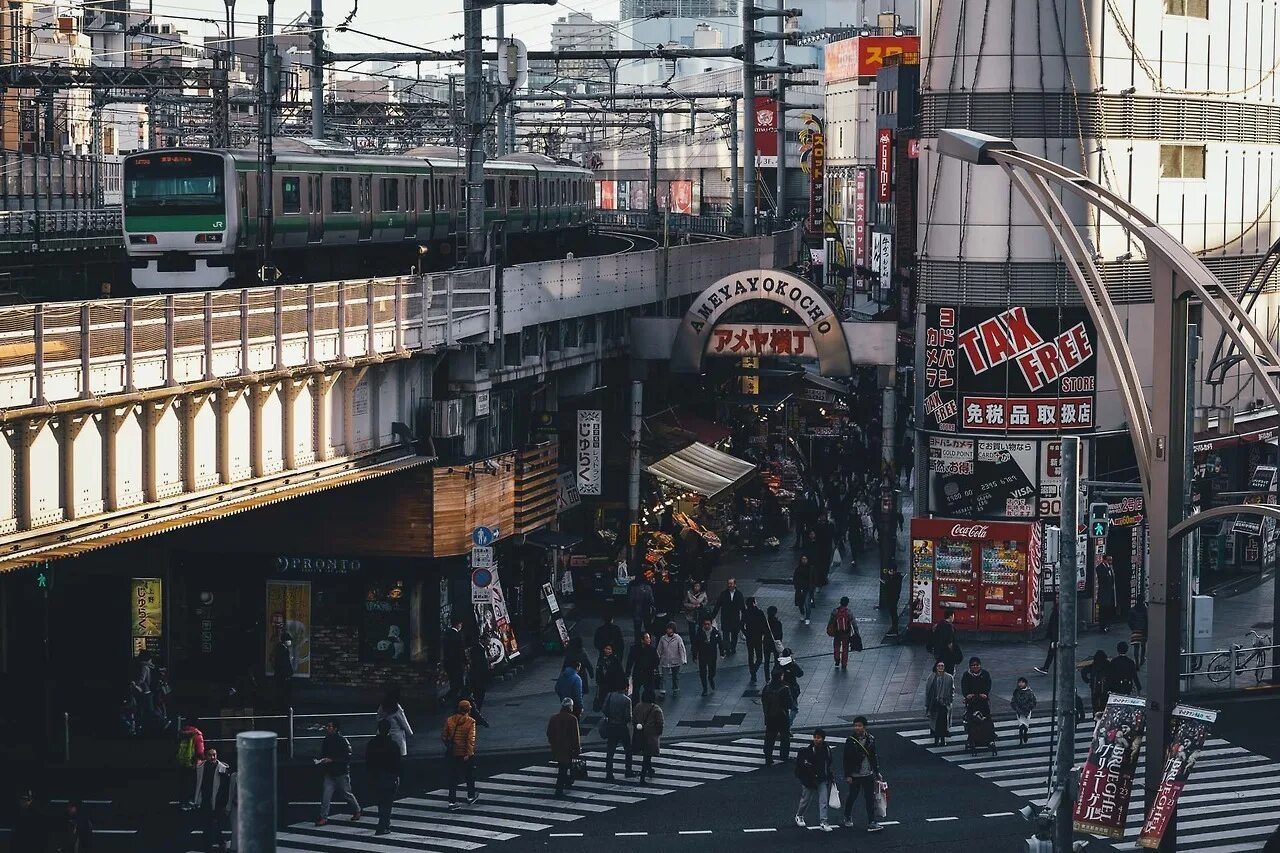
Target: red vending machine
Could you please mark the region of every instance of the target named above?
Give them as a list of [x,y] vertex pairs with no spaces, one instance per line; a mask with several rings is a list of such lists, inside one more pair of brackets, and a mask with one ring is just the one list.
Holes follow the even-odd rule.
[[1039,580],[1042,544],[1039,522],[979,522],[967,520],[913,518],[912,539],[910,625],[927,628],[939,621],[947,610],[956,610],[955,624],[958,629],[992,631],[1027,632],[1040,623],[1041,615]]

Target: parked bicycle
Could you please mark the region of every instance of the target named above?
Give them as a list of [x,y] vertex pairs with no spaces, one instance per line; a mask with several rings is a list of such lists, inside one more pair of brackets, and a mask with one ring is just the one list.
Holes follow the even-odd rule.
[[1252,671],[1258,684],[1261,683],[1268,668],[1268,654],[1272,646],[1271,636],[1261,634],[1251,629],[1247,636],[1254,639],[1247,653],[1244,648],[1220,652],[1211,659],[1206,675],[1213,683],[1220,683],[1230,678],[1234,665],[1234,673],[1237,677]]

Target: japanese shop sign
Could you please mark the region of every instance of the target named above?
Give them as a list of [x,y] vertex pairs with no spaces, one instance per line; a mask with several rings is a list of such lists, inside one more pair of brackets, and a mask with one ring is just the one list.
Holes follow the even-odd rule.
[[913,65],[919,64],[920,50],[920,36],[863,36],[857,38],[838,41],[827,44],[824,50],[824,82],[833,83],[873,76],[884,66],[887,59],[896,57],[899,64]]
[[730,324],[716,326],[708,343],[707,355],[723,357],[776,356],[798,356],[816,359],[817,355],[808,328],[801,325]]
[[868,223],[867,198],[868,184],[867,169],[859,166],[855,172],[854,195],[852,202],[854,214],[854,263],[858,266],[865,266],[867,259],[867,231]]
[[1217,711],[1177,705],[1172,714],[1174,730],[1165,758],[1165,765],[1155,797],[1151,802],[1137,844],[1140,848],[1159,849],[1165,831],[1192,769],[1205,745],[1217,716]]
[[892,193],[892,177],[894,146],[893,131],[888,128],[880,128],[877,133],[876,165],[878,184],[878,201],[882,203],[890,201]]
[[577,436],[577,482],[579,495],[600,496],[602,492],[602,410],[578,410]]
[[143,650],[159,654],[163,625],[163,583],[161,578],[132,578],[131,583],[131,622],[132,652],[135,656]]
[[778,163],[778,105],[775,99],[759,95],[755,100],[754,109],[754,133],[756,148],[756,167],[761,168],[776,168]]
[[1080,772],[1078,796],[1073,813],[1075,831],[1112,838],[1122,838],[1125,830],[1136,769],[1146,732],[1146,700],[1142,698],[1111,694],[1091,738],[1088,755]]
[[936,473],[968,475],[974,473],[974,440],[947,436],[931,435],[929,439],[929,470]]
[[1041,432],[1086,431],[1094,429],[1097,360],[1093,325],[1083,308],[1029,308],[1017,306],[1008,309],[930,305],[926,313],[924,391],[927,428],[945,432]]
[[809,159],[810,166],[809,175],[810,179],[809,230],[815,232],[823,232],[825,208],[824,193],[825,169],[825,140],[823,132],[819,129],[813,131],[809,138],[810,142]]

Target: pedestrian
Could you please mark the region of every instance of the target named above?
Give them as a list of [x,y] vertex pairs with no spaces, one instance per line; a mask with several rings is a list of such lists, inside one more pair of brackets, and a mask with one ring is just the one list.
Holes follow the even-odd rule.
[[482,710],[492,672],[489,661],[486,645],[482,642],[480,637],[476,637],[468,648],[466,653],[467,665],[465,679],[465,691],[463,695],[470,699],[474,710]]
[[723,642],[719,630],[714,627],[710,617],[703,619],[702,627],[695,636],[692,648],[693,655],[698,664],[703,697],[708,695],[708,685],[711,691],[717,690],[715,682],[719,658],[723,656]]
[[88,817],[83,813],[81,800],[71,799],[65,803],[63,813],[52,825],[52,853],[90,853],[93,849],[93,826]]
[[404,752],[401,743],[396,741],[391,716],[378,720],[376,733],[366,748],[366,763],[369,781],[378,810],[378,820],[374,835],[386,835],[390,833],[393,804],[398,794],[402,771]]
[[[759,669],[764,659],[764,648],[768,631],[766,613],[759,608],[755,597],[747,597],[742,622],[742,631],[747,650],[750,685],[756,685]],[[766,680],[769,673],[766,669]]]
[[672,695],[679,694],[679,676],[682,666],[687,663],[687,650],[682,636],[677,632],[675,622],[669,622],[662,637],[658,639],[657,650],[661,673],[659,684],[662,697],[666,695],[665,683],[669,676]]
[[1010,702],[1011,707],[1015,714],[1019,730],[1020,743],[1025,744],[1029,742],[1029,730],[1032,714],[1037,703],[1036,697],[1025,677],[1018,677]]
[[581,664],[566,662],[555,684],[555,693],[562,702],[569,701],[574,715],[580,718],[583,710],[584,692],[583,680],[580,674]]
[[476,722],[470,714],[471,702],[464,699],[458,702],[457,712],[447,718],[442,726],[441,739],[446,748],[449,810],[455,810],[460,807],[457,801],[457,789],[460,781],[465,780],[467,788],[467,804],[473,804],[479,800],[475,784]]
[[793,701],[790,713],[790,722],[793,723],[798,711],[798,698],[801,693],[799,679],[804,676],[804,671],[796,661],[790,648],[784,648],[782,654],[778,659],[775,671],[781,671],[784,681],[792,695]]
[[1056,662],[1056,653],[1059,636],[1059,602],[1055,598],[1054,605],[1046,624],[1046,638],[1050,643],[1043,666],[1035,668],[1035,671],[1043,675],[1047,675],[1051,666]]
[[608,693],[622,689],[626,682],[626,674],[623,667],[623,663],[612,645],[606,645],[602,651],[601,656],[596,665],[597,681],[597,688],[592,708],[596,711],[601,710],[605,697]]
[[[563,666],[568,666],[572,664],[578,664],[577,672],[581,679],[584,696],[590,693],[590,680],[596,676],[584,647],[582,637],[572,637],[569,642],[565,652]],[[618,631],[619,638],[622,632]]]
[[659,672],[659,656],[651,635],[648,631],[643,631],[637,644],[633,645],[627,667],[627,673],[631,680],[639,699],[653,700],[654,692],[660,681]]
[[463,620],[455,616],[451,621],[450,627],[443,632],[441,642],[441,664],[448,677],[450,687],[443,700],[446,704],[455,701],[460,695],[464,685],[464,678],[466,667],[466,640],[463,631]]
[[226,844],[223,833],[229,811],[230,779],[230,767],[219,760],[216,748],[210,746],[205,751],[202,759],[196,768],[195,785],[192,802],[203,832],[205,850],[226,850]]
[[144,732],[150,732],[156,728],[157,718],[157,711],[155,690],[156,670],[152,653],[145,650],[139,653],[135,661],[135,675],[130,684],[130,693],[137,707],[140,729]]
[[833,650],[835,667],[847,671],[849,650],[854,637],[858,637],[858,641],[854,644],[857,649],[861,650],[861,640],[854,620],[849,609],[849,597],[841,597],[839,606],[833,609],[827,625],[827,635],[833,638]]
[[992,679],[990,673],[983,670],[980,657],[974,656],[969,659],[969,669],[964,673],[961,679],[961,693],[967,706],[976,700],[989,703],[989,697],[992,687]]
[[1106,704],[1108,692],[1107,679],[1110,662],[1105,651],[1098,649],[1091,662],[1081,667],[1081,678],[1090,687],[1091,705],[1092,714],[1095,719],[1101,714]]
[[1133,605],[1128,618],[1128,624],[1131,630],[1129,642],[1133,652],[1135,664],[1140,667],[1144,664],[1148,626],[1148,616],[1145,602],[1140,599]]
[[376,721],[380,722],[386,719],[389,727],[389,736],[398,748],[400,756],[407,756],[407,739],[413,735],[413,731],[408,721],[407,716],[400,702],[400,691],[398,687],[391,687],[385,694],[376,714]]
[[934,665],[934,669],[926,686],[926,714],[929,719],[935,746],[945,746],[948,735],[955,694],[955,683],[954,676],[946,671],[944,663],[938,660]]
[[1280,825],[1274,831],[1268,838],[1263,848],[1262,853],[1280,853]]
[[613,771],[614,754],[619,746],[623,747],[625,758],[625,778],[633,778],[633,748],[632,730],[633,720],[633,710],[631,698],[632,689],[630,684],[626,684],[622,689],[609,692],[604,701],[602,727],[606,742],[606,783],[616,783]]
[[641,635],[646,629],[653,617],[655,610],[655,594],[652,586],[642,575],[638,575],[629,583],[628,598],[633,622],[634,640],[638,641]]
[[1099,613],[1099,623],[1101,631],[1105,633],[1109,632],[1109,626],[1114,619],[1117,600],[1117,593],[1113,557],[1105,555],[1099,561],[1095,568],[1096,597]]
[[660,744],[664,726],[664,715],[661,707],[650,699],[642,698],[633,710],[633,725],[634,751],[640,754],[642,758],[639,780],[641,785],[654,776],[652,759],[660,754]]
[[737,587],[735,578],[729,578],[725,589],[719,597],[711,615],[713,619],[719,616],[726,643],[726,655],[735,655],[742,624],[743,617],[746,607],[745,599],[742,593]]
[[681,608],[688,622],[689,635],[691,645],[695,638],[706,612],[708,598],[700,582],[694,581],[689,590],[686,591]]
[[780,743],[780,759],[785,764],[789,759],[791,735],[790,723],[795,705],[795,700],[788,685],[784,682],[782,669],[775,669],[760,696],[765,726],[765,736],[764,753],[767,766],[772,764],[775,743]]
[[1106,683],[1108,692],[1129,696],[1136,690],[1141,691],[1142,687],[1137,666],[1132,658],[1128,657],[1129,645],[1125,642],[1119,642],[1116,647],[1117,655],[1108,663]]
[[810,624],[810,612],[813,605],[814,587],[814,572],[808,554],[802,554],[793,574],[793,584],[795,605],[799,609],[804,625]]
[[578,760],[581,754],[581,735],[579,725],[579,713],[575,711],[572,699],[561,699],[560,709],[548,720],[546,734],[552,757],[558,768],[555,791],[556,797],[563,797],[567,788],[572,786],[574,780],[572,771],[573,763]]
[[903,583],[903,576],[896,567],[891,565],[884,574],[880,582],[883,588],[883,601],[890,611],[891,625],[888,635],[895,637],[899,635],[899,604]]
[[773,668],[770,664],[771,657],[775,666],[782,649],[783,627],[778,615],[778,607],[770,605],[766,611],[766,621],[767,633],[763,642],[762,668],[766,682],[770,679]]
[[[624,652],[625,643],[622,629],[615,623],[613,614],[606,613],[603,622],[595,631],[593,637],[593,644],[598,656],[602,654],[605,646],[610,645],[620,657]],[[594,673],[590,675],[595,678]]]
[[50,827],[45,815],[41,810],[36,800],[34,790],[27,786],[20,789],[17,798],[17,808],[9,836],[11,853],[47,853],[50,831]]
[[831,787],[834,782],[833,756],[830,748],[825,741],[825,731],[821,728],[814,730],[811,742],[799,751],[796,757],[795,774],[801,785],[801,794],[795,817],[796,826],[806,828],[806,814],[816,795],[821,832],[831,832],[833,828],[828,821],[828,808]]
[[327,825],[332,799],[336,792],[351,807],[353,823],[359,821],[362,816],[360,804],[352,791],[350,768],[352,750],[349,740],[340,732],[340,721],[333,717],[326,723],[320,756],[315,763],[321,766],[324,773],[320,814],[316,822],[317,827]]
[[295,671],[294,660],[293,639],[290,633],[286,631],[281,631],[273,648],[272,656],[273,678],[275,686],[275,698],[278,705],[281,709],[286,709],[292,705],[292,687]]
[[[191,791],[194,784],[196,769],[205,751],[205,742],[203,734],[198,725],[200,720],[194,716],[185,720],[179,734],[178,746],[175,759],[179,769],[179,790]],[[191,800],[184,800],[181,805],[182,810],[190,809]]]
[[867,812],[867,832],[879,832],[882,828],[876,819],[875,798],[880,769],[874,736],[868,731],[867,720],[864,716],[856,716],[853,722],[852,735],[846,740],[843,751],[843,763],[845,779],[848,786],[844,810],[844,827],[853,827],[853,808],[860,792]]
[[954,626],[955,610],[948,609],[944,614],[943,619],[936,624],[932,630],[926,649],[934,655],[936,662],[943,662],[948,673],[954,674],[956,666],[962,657]]
[[[815,540],[818,551],[818,558],[814,565],[815,574],[814,586],[818,588],[825,587],[828,583],[830,570],[833,565],[835,529],[831,521],[830,512],[823,512],[816,526],[815,533]],[[839,563],[834,564],[838,567]]]

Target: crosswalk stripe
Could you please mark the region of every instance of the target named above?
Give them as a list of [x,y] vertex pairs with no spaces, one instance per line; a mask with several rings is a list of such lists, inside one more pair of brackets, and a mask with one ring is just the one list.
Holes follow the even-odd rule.
[[[552,820],[564,822],[575,820],[585,816],[581,814],[556,811],[526,809],[507,805],[510,799],[504,798],[502,804],[484,804],[483,802],[468,806],[462,814],[477,813],[476,820],[488,820],[490,814],[516,818],[523,817]],[[423,809],[431,812],[440,811],[447,813],[447,802],[443,800],[431,800],[416,798],[405,798],[395,802],[396,809]]]
[[[703,783],[687,779],[680,779],[672,778],[669,773],[665,773],[660,777],[656,777],[650,785],[666,788],[681,788],[696,787]],[[558,776],[558,768],[554,767],[526,767],[522,772],[553,777]],[[574,781],[574,787],[582,787],[592,780]],[[647,788],[651,783],[646,783]],[[596,762],[602,767],[602,763]]]
[[[499,792],[532,793],[541,793],[552,794],[552,788],[533,785],[523,785],[511,783],[503,783],[483,781],[477,781],[476,786],[478,790],[489,790]],[[604,803],[623,804],[632,804],[642,802],[646,799],[640,796],[633,796],[610,793],[592,793],[565,791],[566,796],[570,798],[587,798]]]
[[[560,809],[580,810],[586,812],[604,812],[613,809],[610,805],[569,800],[557,801],[547,798],[528,797],[517,795],[505,795],[501,798],[503,804],[512,803],[519,805],[530,805],[544,807],[553,803]],[[431,802],[445,802],[444,798],[448,792],[438,791],[429,793],[424,796],[441,798]],[[398,800],[397,802],[418,802],[414,799]],[[466,809],[479,809],[480,803],[475,806],[467,806]]]
[[[1280,763],[1220,738],[1209,739],[1179,803],[1179,849],[1187,853],[1243,853],[1260,849],[1261,841],[1280,821],[1280,786],[1274,784],[1280,777]],[[1017,721],[997,722],[998,754],[971,756],[965,753],[963,726],[955,725],[946,747],[934,747],[929,729],[905,728],[896,733],[934,755],[1038,805],[1046,799],[1046,775],[1052,761],[1048,751],[1052,738],[1052,721],[1046,718],[1032,722],[1027,745],[1019,743]],[[1111,843],[1116,850],[1131,850],[1144,819],[1144,777],[1147,754],[1141,756],[1127,818],[1125,838]],[[1076,733],[1075,753],[1079,762],[1087,755],[1092,722],[1083,720]]]
[[[402,807],[397,804],[392,807],[393,821],[421,822],[429,826],[431,821],[441,821],[464,824],[457,829],[467,834],[480,834],[472,831],[474,825],[524,831],[536,831],[551,828],[551,824],[544,824],[513,820],[508,818],[499,818],[489,815],[468,815],[463,812],[451,812],[446,809],[438,812],[419,811],[415,809]],[[366,813],[379,814],[379,807],[366,808]]]
[[[367,850],[374,850],[382,846],[382,842],[370,841],[366,842],[351,836],[360,836],[374,838],[371,825],[355,826],[330,824],[323,827],[294,827],[292,832],[278,835],[278,839],[287,835],[292,836],[289,840],[299,843],[336,846],[342,848],[353,848]],[[421,849],[444,852],[450,850],[473,850],[482,847],[484,843],[464,841],[450,838],[430,838],[430,847],[426,846],[427,839],[417,835],[411,828],[402,828],[403,834],[415,836],[425,845]]]
[[[712,773],[700,771],[689,771],[685,770],[689,765],[689,761],[659,756],[652,759],[652,763],[661,767],[681,768],[681,776],[691,779],[701,779],[707,781],[717,781],[729,778],[729,773]],[[606,765],[603,754],[599,753],[586,753],[583,757],[589,768],[599,768],[603,770]],[[619,768],[625,765],[625,759],[621,757],[615,757],[615,768]]]
[[[573,787],[586,791],[597,791],[601,793],[615,793],[640,796],[658,796],[673,793],[675,789],[657,787],[646,784],[642,787],[638,785],[624,785],[588,779],[574,783]],[[504,773],[493,775],[492,779],[520,782],[524,781],[549,785],[554,790],[555,779],[539,774],[529,776],[522,773]]]

